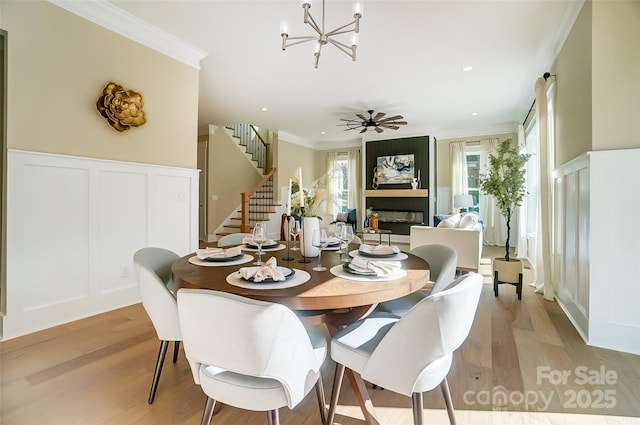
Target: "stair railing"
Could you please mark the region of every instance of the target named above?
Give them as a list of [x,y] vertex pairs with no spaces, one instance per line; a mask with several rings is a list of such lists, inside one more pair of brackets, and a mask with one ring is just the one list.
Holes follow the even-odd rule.
[[270,172],[265,176],[251,192],[245,192],[241,193],[241,217],[240,232],[247,233],[251,232],[252,223],[259,221],[269,221],[269,214],[273,213],[274,201],[274,175],[278,168],[272,168]]
[[257,166],[263,170],[263,174],[270,172],[271,164],[270,157],[271,153],[270,144],[264,141],[264,140],[253,125],[249,124],[235,124],[233,127],[234,136],[238,137],[240,145],[245,146],[247,153],[251,154],[252,160],[257,161]]

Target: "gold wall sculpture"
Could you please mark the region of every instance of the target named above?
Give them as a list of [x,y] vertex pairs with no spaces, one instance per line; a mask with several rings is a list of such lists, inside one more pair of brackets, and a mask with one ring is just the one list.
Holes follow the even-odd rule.
[[99,112],[108,122],[111,127],[120,132],[125,131],[133,127],[137,127],[146,123],[145,115],[142,109],[143,105],[142,96],[138,93],[132,90],[126,90],[121,86],[110,81],[104,88],[102,94],[98,99],[96,105]]

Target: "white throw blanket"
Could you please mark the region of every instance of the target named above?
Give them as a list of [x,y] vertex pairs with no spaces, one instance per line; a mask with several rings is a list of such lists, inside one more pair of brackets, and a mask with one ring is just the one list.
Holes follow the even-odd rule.
[[353,257],[349,266],[356,271],[365,272],[374,272],[379,277],[385,277],[398,272],[401,268],[401,263],[398,261],[378,261],[369,259],[362,257]]
[[197,257],[202,260],[205,260],[209,258],[215,259],[220,258],[229,258],[237,256],[241,254],[241,245],[236,247],[226,248],[212,248],[198,249],[196,252]]
[[251,280],[255,283],[261,282],[266,279],[271,279],[274,281],[284,281],[286,276],[277,268],[277,262],[275,257],[271,257],[268,261],[261,266],[253,267],[244,267],[239,269],[239,272],[243,279]]
[[402,252],[398,246],[393,246],[379,245],[373,246],[366,244],[361,244],[358,250],[367,254],[379,255],[396,254]]

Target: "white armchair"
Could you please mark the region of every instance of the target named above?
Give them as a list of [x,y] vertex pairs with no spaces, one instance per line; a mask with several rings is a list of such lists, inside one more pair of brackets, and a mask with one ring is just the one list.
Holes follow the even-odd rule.
[[482,288],[482,277],[474,272],[462,276],[458,284],[425,298],[401,318],[388,313],[375,313],[344,328],[333,337],[331,343],[331,357],[337,363],[327,423],[332,425],[345,367],[361,375],[363,379],[391,391],[412,397],[415,425],[423,425],[423,404],[422,393],[439,386],[444,396],[451,425],[455,424],[454,410],[446,377],[451,367],[454,352],[466,339],[472,325]]
[[185,352],[190,365],[194,380],[208,397],[201,424],[206,425],[211,421],[216,400],[229,405],[244,409],[268,412],[269,425],[278,425],[278,408],[285,406],[293,409],[315,386],[321,413],[321,421],[325,424],[325,407],[320,368],[327,354],[327,342],[324,335],[305,328],[299,318],[284,305],[255,300],[217,291],[194,289],[180,289],[178,293],[178,308]]
[[182,338],[180,329],[175,295],[171,292],[177,290],[171,278],[171,264],[180,258],[175,252],[160,248],[149,247],[138,250],[133,256],[134,270],[139,286],[143,306],[149,316],[161,342],[149,396],[148,403],[152,404],[154,400],[169,342],[174,341],[173,363],[176,363],[180,342]]

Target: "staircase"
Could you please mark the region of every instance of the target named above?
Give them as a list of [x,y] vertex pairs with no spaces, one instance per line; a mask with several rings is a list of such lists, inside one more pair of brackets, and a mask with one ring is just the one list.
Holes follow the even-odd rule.
[[248,158],[264,177],[252,191],[247,193],[241,193],[241,201],[237,216],[231,217],[222,227],[222,231],[216,233],[217,237],[233,233],[249,233],[256,223],[262,221],[270,221],[275,212],[275,208],[280,205],[274,201],[274,177],[277,169],[272,167],[271,152],[270,145],[264,141],[254,126],[247,124],[238,124],[227,128],[238,145],[243,148]]

